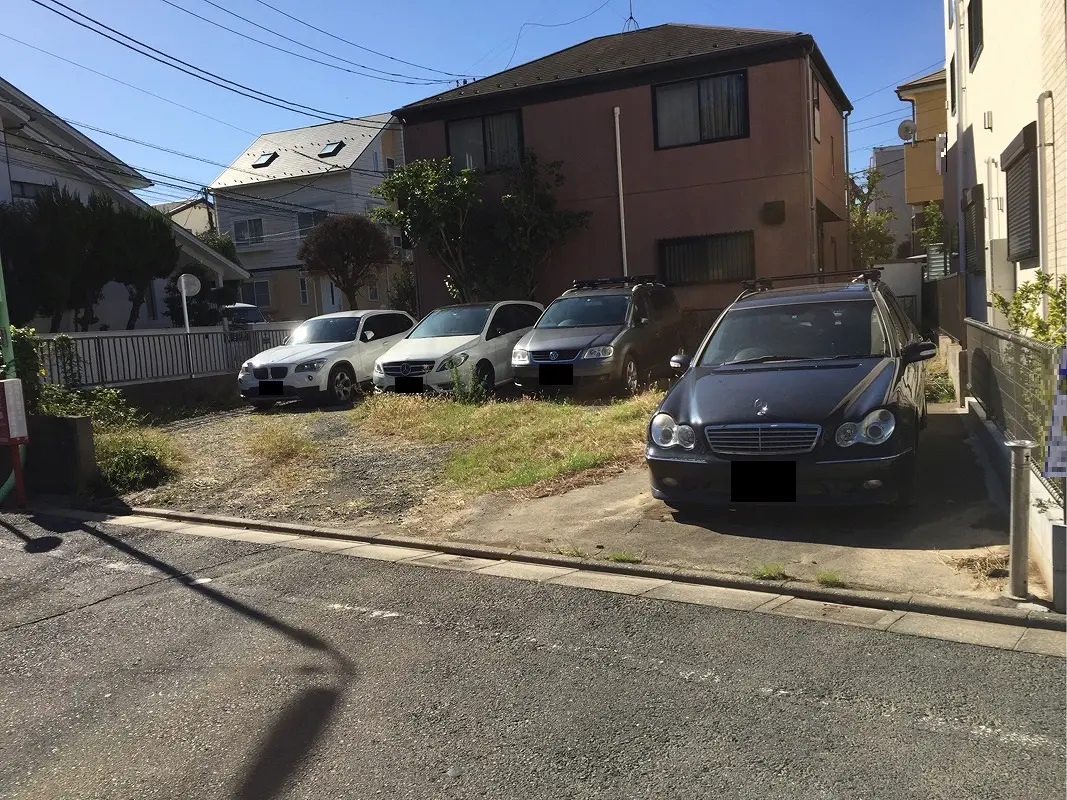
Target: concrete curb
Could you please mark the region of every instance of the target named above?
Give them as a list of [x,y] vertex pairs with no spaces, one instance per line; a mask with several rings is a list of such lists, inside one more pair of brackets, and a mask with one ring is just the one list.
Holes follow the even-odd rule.
[[[1067,615],[1044,610],[1036,610],[925,595],[818,587],[796,581],[763,581],[744,576],[674,567],[612,563],[555,554],[472,544],[435,542],[403,536],[315,526],[294,523],[253,520],[165,509],[135,507],[131,508],[100,508],[97,513],[128,514],[159,518],[180,522],[346,540],[356,542],[428,549],[451,555],[522,562],[673,581],[677,582],[786,595],[813,601],[914,613],[1039,629],[1067,632]],[[30,509],[47,514],[48,508]]]

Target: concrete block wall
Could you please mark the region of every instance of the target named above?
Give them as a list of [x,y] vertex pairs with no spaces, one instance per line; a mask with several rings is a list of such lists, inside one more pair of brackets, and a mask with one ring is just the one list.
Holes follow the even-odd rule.
[[939,354],[945,365],[954,387],[958,407],[964,408],[967,395],[968,371],[968,352],[962,348],[960,344],[948,336],[940,334],[938,344]]

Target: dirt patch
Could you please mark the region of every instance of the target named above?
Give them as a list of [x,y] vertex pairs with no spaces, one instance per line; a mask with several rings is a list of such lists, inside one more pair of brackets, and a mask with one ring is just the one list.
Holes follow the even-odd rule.
[[362,434],[344,412],[321,410],[296,413],[281,411],[275,414],[222,416],[170,431],[186,458],[180,477],[160,488],[129,494],[123,499],[131,505],[153,506],[258,519],[282,518],[294,521],[339,526],[370,518],[395,522],[434,493],[442,479],[441,468],[450,451],[451,445],[419,445],[392,440],[385,442]]

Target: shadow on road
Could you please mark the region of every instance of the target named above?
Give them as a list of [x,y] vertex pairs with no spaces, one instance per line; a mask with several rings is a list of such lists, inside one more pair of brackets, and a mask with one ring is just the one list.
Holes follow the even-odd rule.
[[[77,521],[33,515],[34,523],[47,530],[67,532],[80,531],[132,558],[159,571],[197,594],[279,634],[331,660],[333,668],[327,669],[314,665],[301,666],[298,671],[309,676],[332,677],[336,685],[332,687],[316,687],[304,690],[290,703],[262,737],[232,796],[236,800],[269,800],[278,796],[302,761],[325,732],[348,685],[356,673],[352,661],[314,633],[289,624],[205,584],[197,583],[193,576],[121,539]],[[63,541],[59,536],[31,537],[5,522],[0,521],[2,526],[29,544],[41,540]]]
[[42,553],[51,551],[56,549],[63,543],[63,539],[57,536],[49,535],[37,537],[32,537],[24,533],[8,523],[0,520],[0,527],[4,528],[24,542],[24,550],[28,553]]
[[991,546],[1005,544],[1008,536],[1008,517],[991,500],[986,477],[969,444],[963,415],[948,413],[931,414],[921,439],[914,505],[909,508],[879,507],[820,508],[799,506],[725,509],[715,509],[691,514],[673,513],[676,522],[720,533],[745,537],[869,548],[934,550]]

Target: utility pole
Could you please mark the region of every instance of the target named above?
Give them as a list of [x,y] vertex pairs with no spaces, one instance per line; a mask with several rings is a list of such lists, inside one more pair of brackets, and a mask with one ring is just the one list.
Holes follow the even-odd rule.
[[208,219],[209,229],[213,234],[216,230],[216,221],[214,215],[215,210],[210,198],[209,189],[205,186],[202,191],[205,203]]

